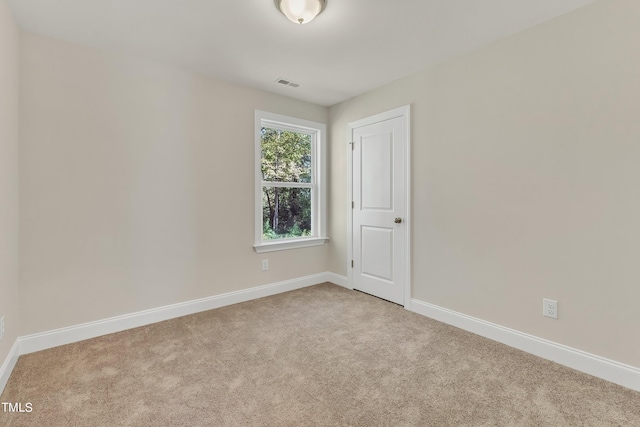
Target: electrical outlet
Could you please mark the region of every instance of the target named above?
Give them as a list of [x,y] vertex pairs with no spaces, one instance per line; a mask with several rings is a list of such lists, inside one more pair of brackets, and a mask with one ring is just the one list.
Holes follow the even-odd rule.
[[543,299],[543,315],[550,318],[557,319],[558,317],[558,305],[557,301],[548,299]]
[[268,271],[269,269],[269,263],[268,259],[263,259],[262,262],[262,271]]
[[4,336],[5,332],[5,328],[4,317],[5,316],[0,317],[0,340],[2,340]]

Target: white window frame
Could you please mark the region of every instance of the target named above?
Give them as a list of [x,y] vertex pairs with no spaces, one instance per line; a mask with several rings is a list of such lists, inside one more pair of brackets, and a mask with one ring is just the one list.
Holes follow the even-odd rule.
[[[326,128],[325,124],[267,112],[255,110],[255,235],[254,248],[257,253],[277,251],[322,245],[329,240],[326,233]],[[312,175],[311,184],[303,183],[276,183],[262,180],[261,161],[262,156],[261,145],[261,127],[266,127],[296,132],[310,133],[312,137]],[[263,240],[263,220],[262,193],[264,185],[288,187],[312,188],[312,236],[282,239]]]

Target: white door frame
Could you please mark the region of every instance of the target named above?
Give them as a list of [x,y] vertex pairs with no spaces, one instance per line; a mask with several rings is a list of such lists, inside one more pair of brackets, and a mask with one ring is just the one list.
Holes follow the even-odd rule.
[[406,188],[405,215],[402,228],[405,234],[405,261],[404,307],[409,310],[411,306],[411,262],[412,258],[411,251],[411,197],[410,142],[410,105],[397,108],[347,123],[347,217],[347,276],[350,289],[354,289],[352,261],[353,257],[353,211],[352,207],[353,197],[353,143],[353,130],[360,127],[400,117],[404,118],[405,128],[405,184]]

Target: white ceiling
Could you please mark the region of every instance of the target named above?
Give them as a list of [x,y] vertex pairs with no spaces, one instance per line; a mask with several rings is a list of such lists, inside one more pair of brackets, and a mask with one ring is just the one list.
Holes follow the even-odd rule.
[[[325,12],[307,25],[294,25],[277,11],[272,0],[5,0],[10,5],[20,26],[28,31],[93,47],[117,51],[167,63],[232,82],[328,106],[375,88],[429,66],[555,17],[595,0],[329,0]],[[302,84],[298,88],[279,85],[273,82],[280,77]]]

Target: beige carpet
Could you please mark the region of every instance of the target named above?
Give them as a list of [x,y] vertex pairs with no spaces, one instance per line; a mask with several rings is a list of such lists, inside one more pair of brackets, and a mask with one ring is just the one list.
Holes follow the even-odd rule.
[[640,426],[640,394],[404,310],[399,306],[330,283],[189,316],[20,357],[0,402],[32,402],[32,413],[13,414],[0,412],[0,426],[448,426]]

